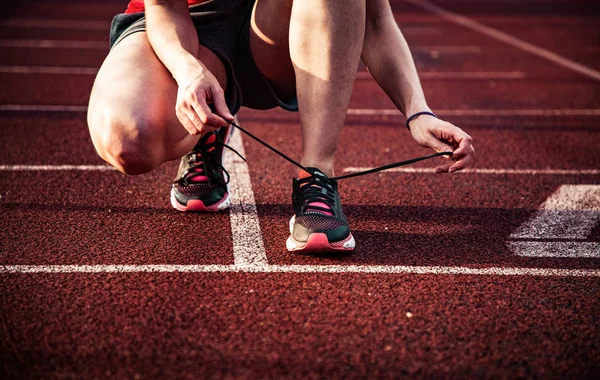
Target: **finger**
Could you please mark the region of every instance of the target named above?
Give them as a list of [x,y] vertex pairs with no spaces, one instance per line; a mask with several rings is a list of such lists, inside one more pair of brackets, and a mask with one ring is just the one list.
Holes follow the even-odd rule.
[[[453,151],[452,147],[436,138],[434,135],[430,135],[427,140],[427,145],[432,149],[439,153],[442,152],[453,152]],[[446,156],[447,158],[450,156]]]
[[214,99],[214,106],[217,114],[229,121],[234,121],[234,116],[230,112],[226,102],[224,93],[222,89],[218,87],[218,89],[213,91]]
[[468,155],[464,157],[464,158],[457,161],[449,168],[449,172],[451,173],[464,169],[473,165],[474,161],[474,159],[472,155]]
[[230,124],[224,119],[220,116],[213,113],[210,108],[206,102],[198,101],[191,104],[193,110],[197,115],[201,123],[216,128]]
[[450,168],[454,163],[453,161],[450,161],[446,162],[442,165],[439,166],[435,168],[435,173],[448,173]]
[[456,149],[453,154],[453,159],[456,161],[461,160],[467,157],[471,156],[475,156],[474,148],[471,146],[458,146],[460,147]]
[[187,131],[192,135],[198,135],[202,132],[196,126],[190,119],[187,112],[184,110],[180,108],[179,107],[176,111],[177,118],[178,118],[180,122]]
[[449,171],[452,172],[466,168],[473,165],[475,158],[475,151],[472,145],[472,139],[467,134],[466,138],[462,139],[459,146],[455,151],[453,157],[456,163],[449,168]]
[[190,106],[187,111],[187,114],[188,118],[194,126],[198,132],[198,134],[202,134],[207,131],[209,127],[211,126],[204,123],[193,108],[193,107]]

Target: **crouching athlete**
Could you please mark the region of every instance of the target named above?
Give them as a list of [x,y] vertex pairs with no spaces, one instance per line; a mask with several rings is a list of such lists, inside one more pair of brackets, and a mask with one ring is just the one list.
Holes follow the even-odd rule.
[[336,181],[328,179],[334,176],[334,157],[346,116],[358,66],[361,59],[375,80],[402,113],[410,118],[410,134],[419,145],[441,152],[453,152],[452,158],[437,168],[437,172],[454,172],[468,167],[474,162],[475,154],[471,137],[459,128],[434,116],[426,102],[408,46],[396,23],[388,0],[132,0],[124,13],[114,17],[110,36],[111,50],[98,72],[90,98],[88,120],[91,137],[97,151],[103,159],[126,174],[140,174],[152,171],[165,161],[182,158],[171,192],[171,204],[180,211],[216,211],[225,209],[231,204],[226,175],[222,166],[223,149],[231,133],[230,123],[241,106],[257,109],[281,108],[299,112],[302,142],[301,164],[309,171],[300,170],[293,183],[291,234],[286,244],[289,251],[323,252],[353,250],[355,243],[342,209]]

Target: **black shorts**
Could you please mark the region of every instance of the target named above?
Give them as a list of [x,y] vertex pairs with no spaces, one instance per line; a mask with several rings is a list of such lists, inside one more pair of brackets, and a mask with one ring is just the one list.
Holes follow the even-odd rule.
[[[214,52],[222,61],[227,72],[228,84],[225,91],[227,104],[233,114],[237,113],[241,106],[256,109],[267,109],[279,106],[286,110],[293,111],[298,111],[296,96],[286,101],[279,99],[268,82],[260,72],[252,57],[249,42],[250,19],[255,0],[213,0],[190,7],[190,13],[197,32],[200,44]],[[144,12],[128,14],[119,14],[115,16],[112,22],[110,34],[110,44],[111,48],[128,36],[146,30]]]

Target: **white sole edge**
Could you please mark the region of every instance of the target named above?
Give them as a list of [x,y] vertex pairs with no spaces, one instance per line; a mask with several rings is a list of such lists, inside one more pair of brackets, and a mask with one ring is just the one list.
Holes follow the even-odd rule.
[[[216,210],[206,210],[209,212],[222,211],[228,209],[231,205],[232,201],[231,200],[231,192],[228,185],[227,190],[227,197],[218,205]],[[188,211],[186,206],[181,205],[177,200],[175,196],[175,188],[171,188],[170,201],[173,208],[179,211],[184,212]]]

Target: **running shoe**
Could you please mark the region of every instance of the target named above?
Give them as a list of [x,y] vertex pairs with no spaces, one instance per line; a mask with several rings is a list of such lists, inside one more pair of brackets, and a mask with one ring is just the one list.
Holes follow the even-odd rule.
[[342,210],[338,188],[337,181],[330,179],[317,168],[308,168],[310,175],[303,178],[293,180],[292,202],[295,214],[290,221],[290,231],[291,235],[286,242],[287,251],[300,251],[308,253],[323,253],[345,251],[352,251],[355,246],[355,241],[350,231],[348,222]]
[[188,211],[211,212],[225,210],[231,205],[231,195],[228,188],[229,175],[223,166],[224,147],[234,150],[226,144],[229,139],[232,130],[232,126],[227,126],[202,136],[196,145],[189,153],[182,157],[177,175],[171,189],[171,203],[174,208],[180,211]]

